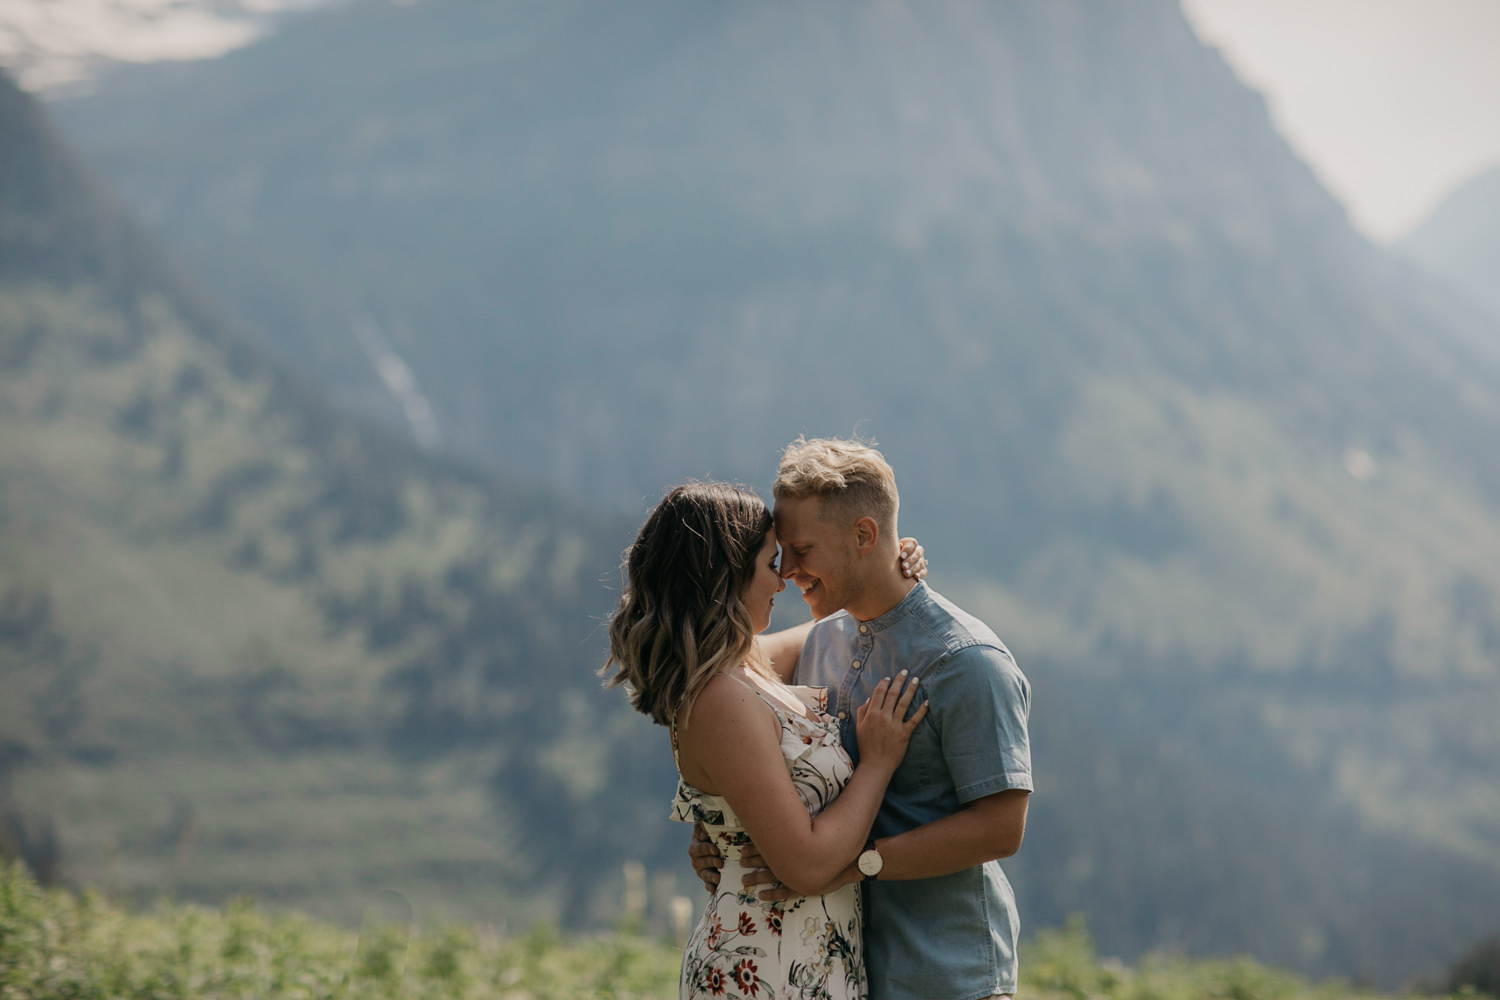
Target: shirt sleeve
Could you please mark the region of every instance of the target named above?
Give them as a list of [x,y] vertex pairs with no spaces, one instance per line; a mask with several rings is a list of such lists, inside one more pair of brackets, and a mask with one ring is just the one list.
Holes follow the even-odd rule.
[[970,646],[957,652],[921,677],[940,740],[944,760],[950,772],[959,802],[965,804],[996,792],[1012,789],[1033,790],[1028,729],[1031,687],[1007,651],[991,646]]

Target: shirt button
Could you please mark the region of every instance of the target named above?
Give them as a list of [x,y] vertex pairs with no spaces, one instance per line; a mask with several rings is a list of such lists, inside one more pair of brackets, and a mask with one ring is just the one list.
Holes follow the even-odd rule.
[[860,625],[859,628],[859,633],[863,634],[868,632],[868,625]]
[[855,660],[852,664],[853,669],[858,670],[861,668],[861,663],[859,660]]
[[838,719],[842,721],[846,719],[846,712],[842,711],[838,713]]

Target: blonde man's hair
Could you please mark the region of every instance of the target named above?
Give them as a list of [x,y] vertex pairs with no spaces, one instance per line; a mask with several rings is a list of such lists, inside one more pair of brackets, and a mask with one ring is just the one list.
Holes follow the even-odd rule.
[[869,443],[855,439],[817,438],[810,439],[800,436],[786,448],[772,492],[777,499],[802,499],[819,496],[823,501],[824,515],[848,516],[852,521],[866,515],[871,517],[894,540],[899,498],[893,471],[880,452]]

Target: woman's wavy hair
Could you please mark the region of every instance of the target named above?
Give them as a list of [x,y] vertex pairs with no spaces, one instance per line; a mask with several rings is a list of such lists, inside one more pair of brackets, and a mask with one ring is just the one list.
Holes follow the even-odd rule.
[[685,721],[698,694],[720,669],[749,659],[756,667],[751,616],[743,596],[756,571],[756,558],[774,523],[765,503],[749,489],[720,482],[689,482],[670,491],[652,511],[623,558],[623,593],[609,624],[610,654],[599,674],[618,669],[605,686],[627,685],[632,706],[665,727]]

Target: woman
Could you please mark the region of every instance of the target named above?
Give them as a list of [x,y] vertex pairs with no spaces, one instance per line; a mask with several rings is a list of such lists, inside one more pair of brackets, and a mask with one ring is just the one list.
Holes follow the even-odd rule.
[[[747,489],[719,483],[690,483],[670,491],[649,516],[626,556],[626,586],[610,625],[612,684],[627,684],[633,706],[670,730],[680,778],[672,818],[702,823],[725,855],[723,876],[686,946],[680,983],[680,997],[862,997],[866,995],[858,885],[821,893],[864,847],[885,790],[915,726],[927,712],[925,704],[906,719],[917,683],[884,680],[855,716],[860,762],[855,768],[840,743],[837,723],[825,714],[825,690],[786,685],[805,627],[761,641],[755,637],[769,626],[774,597],[786,586],[779,574],[773,521],[764,503]],[[801,897],[768,904],[741,888],[738,860],[741,847],[751,840],[772,869]]]

